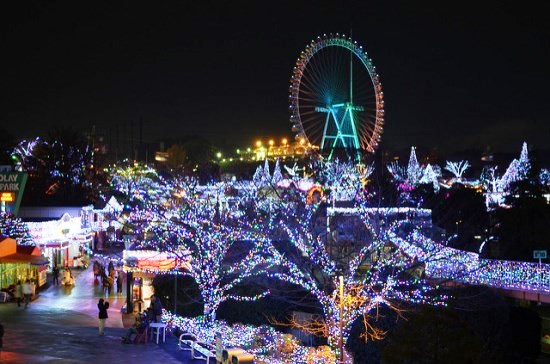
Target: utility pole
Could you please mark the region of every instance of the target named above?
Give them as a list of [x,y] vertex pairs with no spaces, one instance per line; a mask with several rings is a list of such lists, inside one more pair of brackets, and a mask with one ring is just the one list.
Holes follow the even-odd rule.
[[[174,277],[174,315],[177,315],[177,300],[178,284],[177,285],[178,278],[178,274],[176,269],[176,273]],[[176,261],[177,263],[177,260]]]
[[344,299],[344,279],[343,275],[339,275],[339,291],[340,295],[339,314],[340,318],[339,323],[339,341],[340,359],[340,363],[343,364],[344,362],[344,358],[343,335],[343,321]]

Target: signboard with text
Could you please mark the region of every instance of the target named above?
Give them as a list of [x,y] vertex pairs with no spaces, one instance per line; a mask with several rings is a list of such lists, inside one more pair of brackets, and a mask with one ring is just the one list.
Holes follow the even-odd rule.
[[536,259],[546,259],[547,257],[547,251],[545,250],[534,250],[533,253],[533,258]]
[[15,193],[13,192],[0,192],[0,202],[14,202],[15,200]]
[[27,173],[19,172],[4,172],[0,174],[0,199],[1,209],[6,212],[9,212],[16,215],[18,211],[28,176]]

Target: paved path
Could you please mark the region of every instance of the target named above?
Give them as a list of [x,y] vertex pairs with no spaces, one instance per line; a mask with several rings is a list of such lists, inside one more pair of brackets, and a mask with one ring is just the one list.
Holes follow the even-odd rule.
[[0,363],[148,363],[192,363],[188,352],[177,352],[176,347],[176,338],[167,334],[166,343],[157,345],[154,341],[144,345],[122,344],[120,339],[126,332],[122,321],[133,322],[126,317],[124,321],[120,309],[125,300],[125,294],[121,295],[112,294],[107,300],[111,303],[104,336],[99,336],[97,326],[97,300],[104,295],[101,287],[93,285],[93,274],[91,268],[81,272],[75,271],[76,286],[72,288],[62,287],[50,287],[39,293],[38,298],[30,304],[28,310],[18,306],[14,303],[0,304],[0,318],[5,330],[3,351],[0,355]]

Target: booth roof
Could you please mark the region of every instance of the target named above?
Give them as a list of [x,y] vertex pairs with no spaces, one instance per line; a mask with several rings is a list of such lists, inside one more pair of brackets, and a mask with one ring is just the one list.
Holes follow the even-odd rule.
[[42,256],[32,255],[21,253],[17,253],[9,255],[0,258],[0,264],[7,263],[29,263],[33,265],[45,265],[49,264],[49,258]]
[[43,265],[49,263],[49,259],[43,256],[41,251],[38,247],[29,245],[18,245],[14,239],[6,238],[0,242],[0,264],[5,263],[29,263],[35,265]]

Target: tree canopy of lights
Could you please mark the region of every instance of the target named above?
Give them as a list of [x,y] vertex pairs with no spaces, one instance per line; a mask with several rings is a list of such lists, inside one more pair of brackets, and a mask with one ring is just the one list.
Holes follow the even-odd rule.
[[342,162],[337,159],[333,162],[325,162],[320,169],[321,180],[326,188],[330,189],[332,198],[341,201],[351,201],[360,198],[364,195],[362,191],[369,177],[373,171],[373,165],[363,166],[365,165],[357,165],[352,162]]
[[[241,300],[256,300],[269,293],[268,291],[260,292],[254,296],[240,296],[232,293],[237,286],[245,280],[254,276],[271,267],[273,263],[265,253],[264,245],[265,237],[255,231],[254,227],[242,218],[242,214],[230,206],[223,204],[216,198],[221,193],[213,193],[214,199],[208,199],[206,190],[200,194],[179,191],[180,195],[185,194],[187,202],[170,204],[160,204],[148,203],[145,209],[136,209],[127,221],[135,227],[135,233],[140,241],[138,248],[152,248],[166,252],[182,260],[191,260],[188,269],[182,273],[192,277],[199,286],[204,305],[204,313],[213,319],[220,304],[228,299]],[[218,190],[214,184],[210,190]],[[166,209],[166,205],[177,207]]]
[[[265,228],[270,232],[265,234],[275,237],[279,241],[288,241],[295,249],[290,251],[276,244],[269,246],[270,253],[279,263],[267,276],[300,286],[310,292],[319,302],[322,308],[324,320],[323,326],[310,327],[314,332],[325,334],[331,347],[338,351],[339,329],[341,322],[343,327],[343,341],[347,341],[353,322],[362,315],[368,329],[367,334],[371,338],[379,338],[382,333],[370,324],[369,316],[380,304],[396,308],[395,301],[404,301],[442,304],[446,297],[436,295],[432,297],[429,293],[438,288],[429,285],[411,272],[422,265],[423,261],[419,261],[417,257],[408,256],[399,252],[388,239],[386,230],[379,226],[375,228],[371,223],[371,216],[367,213],[347,217],[351,220],[358,217],[359,224],[356,228],[362,231],[363,240],[355,241],[353,251],[344,247],[343,243],[327,230],[326,216],[318,215],[318,205],[308,204],[303,192],[302,194],[294,194],[295,198],[292,203],[287,199],[271,206],[272,219]],[[341,164],[331,168],[339,173],[329,173],[325,175],[327,185],[337,186],[342,174],[357,175],[356,166]],[[354,179],[355,183],[360,186],[360,179]],[[340,316],[340,302],[343,307],[343,312]],[[333,196],[336,198],[349,196]],[[343,295],[339,292],[343,287]]]
[[[419,163],[417,159],[415,147],[411,147],[410,157],[406,168],[399,165],[397,161],[390,163],[387,168],[394,180],[398,185],[399,189],[406,192],[409,192],[422,182],[421,181],[424,174],[424,169]],[[429,176],[430,178],[433,176]]]
[[27,245],[33,242],[29,229],[26,223],[12,214],[0,212],[0,236],[8,237],[16,240],[18,244]]
[[46,194],[53,195],[77,188],[81,188],[92,198],[96,198],[97,192],[93,179],[89,177],[94,174],[94,152],[92,147],[79,133],[68,130],[58,130],[50,136],[48,140],[37,138],[31,141],[22,140],[12,151],[12,157],[16,160],[16,170],[31,172],[39,177],[41,182],[46,185]]
[[133,206],[137,204],[145,204],[149,200],[153,201],[158,200],[158,194],[166,191],[165,185],[155,169],[147,165],[137,162],[124,161],[125,162],[109,167],[110,185],[113,191],[116,191],[118,196],[125,205],[129,206]]
[[[430,210],[403,207],[385,208],[371,208],[360,192],[373,168],[362,169],[355,165],[336,161],[328,163],[319,162],[321,186],[329,192],[327,199],[335,204],[330,208],[307,199],[307,193],[320,183],[311,178],[299,176],[297,167],[285,168],[291,178],[284,180],[278,161],[271,176],[268,161],[259,167],[251,181],[226,181],[200,186],[194,179],[162,179],[156,175],[122,183],[120,189],[139,198],[141,202],[134,210],[128,220],[139,240],[138,248],[153,248],[192,262],[185,273],[194,278],[200,289],[208,322],[212,322],[213,315],[221,303],[228,299],[253,300],[270,292],[266,289],[251,297],[235,296],[235,287],[260,274],[298,286],[309,292],[320,304],[324,320],[302,328],[326,335],[330,345],[337,353],[341,323],[344,345],[349,335],[353,322],[362,317],[367,329],[367,338],[376,339],[384,336],[373,321],[377,307],[383,304],[399,311],[399,302],[425,303],[442,306],[447,299],[436,283],[440,280],[451,280],[473,284],[534,290],[550,290],[550,278],[541,281],[537,264],[483,260],[478,254],[452,249],[427,237],[423,232],[423,221],[431,218]],[[412,186],[429,182],[435,186],[442,172],[438,166],[420,167],[413,147],[407,169],[394,164],[387,167],[396,181]],[[525,143],[520,158],[511,163],[506,181],[522,178],[530,166]],[[488,188],[497,192],[502,184],[494,169],[486,171]],[[467,162],[447,163],[447,168],[459,180],[467,167]],[[549,269],[545,265],[542,276],[550,277]],[[342,201],[353,207],[335,207]],[[125,189],[124,183],[133,185]],[[122,180],[133,180],[130,176]]]
[[453,174],[457,181],[462,181],[462,177],[464,173],[470,166],[469,162],[467,161],[462,160],[458,162],[456,162],[446,161],[446,164],[445,169]]

